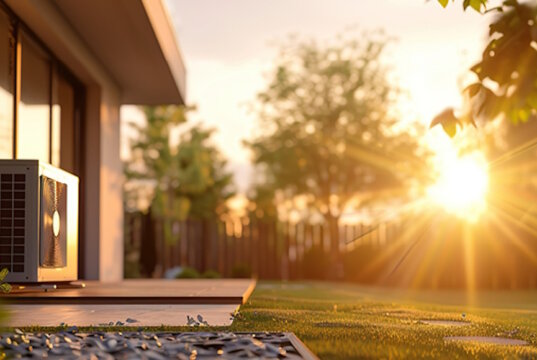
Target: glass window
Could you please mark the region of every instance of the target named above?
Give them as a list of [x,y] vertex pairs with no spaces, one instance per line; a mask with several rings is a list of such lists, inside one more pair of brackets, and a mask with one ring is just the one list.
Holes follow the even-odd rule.
[[48,56],[32,41],[23,33],[21,37],[21,77],[20,100],[18,110],[17,135],[17,158],[24,159],[38,159],[49,163],[50,145],[50,111],[51,89],[51,62]]
[[15,42],[12,34],[12,30],[10,20],[6,14],[0,8],[0,158],[12,158],[13,142],[13,109],[14,105],[13,100],[14,68],[14,52]]
[[0,158],[36,159],[47,162],[75,174],[79,168],[78,160],[80,155],[80,149],[76,139],[81,136],[79,127],[80,105],[79,98],[80,84],[58,60],[48,51],[29,32],[25,31],[25,26],[15,17],[4,11],[2,0],[0,0]]
[[75,171],[75,131],[74,110],[75,92],[73,86],[65,77],[61,72],[55,71],[53,79],[53,96],[52,119],[52,142],[51,147],[52,157],[51,161],[53,165],[60,167],[65,170],[74,173]]

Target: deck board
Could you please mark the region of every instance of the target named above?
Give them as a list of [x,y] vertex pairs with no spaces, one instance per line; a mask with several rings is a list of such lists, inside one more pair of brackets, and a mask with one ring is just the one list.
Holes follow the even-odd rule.
[[142,304],[146,305],[171,304],[234,304],[239,305],[245,302],[255,287],[255,280],[231,279],[191,279],[171,280],[147,279],[126,280],[118,283],[104,283],[93,281],[85,282],[86,288],[70,289],[61,289],[44,291],[39,289],[21,289],[2,296],[6,301],[17,304],[60,304],[64,305],[75,304],[86,304],[90,305],[103,304]]

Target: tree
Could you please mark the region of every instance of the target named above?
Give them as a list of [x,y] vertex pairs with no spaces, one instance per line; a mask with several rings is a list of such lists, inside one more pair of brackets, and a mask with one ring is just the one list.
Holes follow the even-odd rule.
[[127,199],[136,198],[143,188],[152,190],[152,198],[150,202],[150,209],[153,215],[163,218],[166,225],[164,230],[167,234],[171,233],[171,222],[185,218],[188,213],[189,204],[182,201],[176,201],[173,193],[178,184],[178,166],[174,158],[176,153],[171,145],[170,136],[172,129],[186,122],[186,113],[191,109],[177,106],[159,106],[142,108],[146,120],[145,124],[131,123],[131,127],[137,132],[136,136],[131,145],[132,151],[132,157],[125,167],[125,173],[127,180]]
[[391,111],[397,96],[397,90],[387,78],[387,70],[380,59],[386,44],[384,36],[375,34],[362,37],[361,41],[341,39],[332,46],[321,46],[314,42],[291,41],[289,45],[283,47],[267,88],[259,94],[257,111],[261,134],[245,144],[252,150],[254,163],[264,175],[266,184],[270,184],[290,197],[309,194],[309,205],[320,212],[329,226],[332,258],[335,262],[339,257],[339,219],[348,203],[356,194],[399,186],[412,154],[416,151],[417,145],[415,138],[408,134],[394,131],[395,119]]
[[[476,82],[465,88],[463,94],[467,99],[469,104],[468,111],[458,116],[449,110],[437,116],[430,125],[441,124],[446,132],[451,136],[455,136],[457,125],[474,124],[476,119],[486,121],[500,116],[515,124],[526,121],[537,116],[537,5],[528,3],[522,3],[516,0],[505,0],[499,6],[486,10],[487,0],[464,0],[463,4],[464,10],[470,5],[475,11],[488,13],[493,12],[499,14],[490,25],[489,38],[488,43],[483,52],[481,60],[470,69],[476,75]],[[448,4],[448,0],[438,0],[443,7]]]
[[178,147],[176,159],[179,167],[178,181],[180,185],[176,187],[174,195],[189,202],[189,216],[198,219],[207,219],[216,217],[226,212],[226,202],[234,193],[232,174],[225,170],[226,162],[216,148],[209,142],[214,130],[206,129],[196,125],[182,136]]
[[231,186],[232,179],[230,174],[225,171],[225,162],[217,150],[209,142],[214,131],[195,126],[185,131],[179,140],[174,142],[179,144],[174,146],[171,137],[171,131],[187,121],[186,114],[193,108],[171,106],[143,107],[147,122],[143,125],[131,124],[138,134],[132,145],[132,159],[126,164],[125,172],[130,188],[126,195],[132,198],[144,187],[152,190],[150,209],[152,216],[163,221],[164,238],[169,242],[173,241],[172,230],[173,223],[184,220],[189,216],[200,218],[216,217],[225,210],[224,203],[227,198],[232,195]]
[[249,206],[249,210],[253,210],[252,215],[258,218],[269,220],[273,220],[277,219],[276,189],[273,184],[259,183],[254,183],[248,194]]

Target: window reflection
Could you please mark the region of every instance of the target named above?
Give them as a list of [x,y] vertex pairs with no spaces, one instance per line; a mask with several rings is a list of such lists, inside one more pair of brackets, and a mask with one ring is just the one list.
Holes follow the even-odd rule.
[[17,139],[17,157],[23,159],[38,159],[49,163],[50,129],[50,103],[51,95],[50,91],[51,77],[51,63],[49,58],[36,44],[23,34],[21,40],[22,49],[21,54],[21,92],[18,110]]
[[61,72],[55,71],[53,79],[53,96],[52,119],[52,142],[51,146],[52,156],[52,164],[70,172],[75,172],[75,146],[74,142],[75,136],[74,113],[74,88]]
[[[81,105],[77,102],[79,89],[75,78],[33,37],[25,31],[23,26],[0,6],[0,158],[36,159],[47,162],[73,173],[77,173],[78,145],[75,140],[80,135],[75,111]],[[20,63],[20,76],[17,68]],[[15,105],[16,97],[19,101]]]
[[12,158],[13,140],[13,81],[14,41],[11,30],[10,21],[6,14],[0,10],[0,158]]

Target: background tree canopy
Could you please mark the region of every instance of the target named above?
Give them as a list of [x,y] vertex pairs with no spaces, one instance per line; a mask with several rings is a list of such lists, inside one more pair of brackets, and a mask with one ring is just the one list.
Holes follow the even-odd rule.
[[[210,142],[213,130],[204,129],[200,126],[186,127],[186,115],[191,108],[171,106],[143,107],[147,124],[130,124],[138,132],[132,144],[132,159],[125,164],[125,172],[130,190],[126,194],[127,201],[136,200],[134,196],[139,195],[142,187],[151,189],[150,209],[153,215],[164,221],[164,231],[166,239],[172,239],[171,228],[173,223],[191,217],[201,219],[217,217],[226,211],[225,201],[233,194],[232,175],[224,169],[226,164],[219,152]],[[172,128],[185,127],[176,142],[171,140]]]
[[339,38],[333,45],[322,46],[315,42],[291,40],[289,44],[283,46],[267,88],[258,95],[259,136],[245,144],[252,150],[254,164],[263,175],[263,188],[256,195],[271,194],[268,185],[282,192],[289,198],[299,195],[308,196],[310,206],[319,211],[329,225],[332,254],[337,258],[338,250],[338,221],[349,201],[358,194],[387,189],[400,189],[414,159],[413,155],[418,147],[415,137],[408,133],[395,130],[396,119],[392,111],[398,92],[388,79],[388,73],[380,58],[386,46],[386,39],[382,34],[364,34],[360,40]]
[[[487,10],[488,0],[463,0],[463,6],[465,10],[470,7],[481,13],[492,13],[496,15],[490,26],[488,42],[483,52],[481,60],[470,69],[476,75],[476,81],[464,89],[463,94],[470,104],[469,110],[456,116],[451,108],[443,112],[434,119],[430,126],[441,124],[445,130],[450,136],[454,136],[457,130],[457,125],[471,124],[475,125],[475,120],[491,120],[500,116],[507,119],[514,124],[527,121],[537,115],[537,4],[533,2],[522,2],[515,0],[506,0],[496,7]],[[448,5],[449,0],[437,0],[444,7]]]

